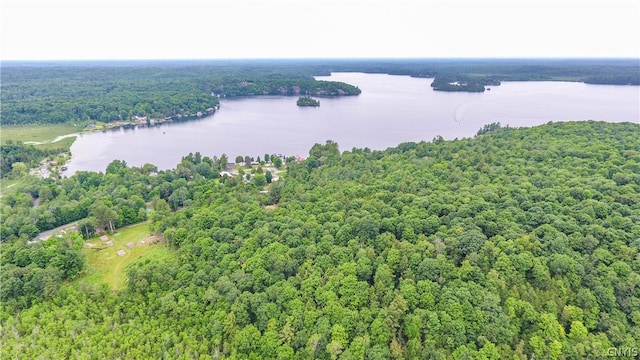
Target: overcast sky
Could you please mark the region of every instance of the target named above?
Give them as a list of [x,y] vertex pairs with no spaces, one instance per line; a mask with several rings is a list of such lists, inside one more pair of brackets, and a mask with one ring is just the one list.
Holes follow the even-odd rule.
[[640,58],[640,1],[586,1],[582,0],[534,1],[515,0],[492,2],[485,1],[353,0],[196,0],[84,0],[80,1],[34,0],[2,0],[0,58],[4,60],[77,59],[194,59],[249,58],[442,57],[621,57]]

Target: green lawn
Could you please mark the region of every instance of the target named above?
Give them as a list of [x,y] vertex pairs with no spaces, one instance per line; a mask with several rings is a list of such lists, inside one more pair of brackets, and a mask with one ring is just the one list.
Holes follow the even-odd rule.
[[56,137],[69,134],[81,132],[83,130],[83,126],[74,126],[71,124],[51,124],[47,125],[17,126],[9,126],[3,125],[0,130],[0,135],[2,143],[6,143],[7,140],[21,141],[24,142],[33,141],[37,142],[50,141],[54,140]]
[[75,135],[72,137],[61,139],[61,140],[54,143],[47,143],[36,145],[34,146],[36,147],[43,150],[61,149],[65,149],[62,151],[68,151],[73,143],[76,139]]
[[0,181],[0,196],[3,196],[9,194],[15,190],[15,186],[20,182],[20,179],[11,179],[1,178]]
[[[112,290],[120,290],[126,286],[127,266],[139,259],[172,257],[173,253],[165,247],[164,243],[150,243],[156,238],[151,236],[149,229],[149,222],[144,222],[119,229],[112,235],[108,235],[108,241],[113,241],[114,246],[107,246],[105,242],[98,237],[86,242],[90,247],[85,246],[84,250],[87,255],[88,264],[86,275],[77,281],[89,284],[98,284],[107,283]],[[126,255],[120,256],[116,253],[120,250],[124,250]],[[133,243],[134,247],[128,248],[128,243]],[[145,240],[145,244],[140,243]]]

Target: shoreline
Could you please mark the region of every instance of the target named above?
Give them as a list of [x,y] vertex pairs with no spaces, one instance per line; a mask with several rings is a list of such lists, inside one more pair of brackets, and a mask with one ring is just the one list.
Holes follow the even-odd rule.
[[[115,121],[98,125],[94,122],[84,127],[80,132],[76,131],[58,136],[51,140],[33,141],[21,141],[26,145],[36,146],[54,144],[69,138],[73,138],[68,148],[61,152],[54,155],[57,160],[50,160],[50,156],[39,161],[38,166],[29,169],[30,174],[46,178],[56,177],[58,178],[62,177],[61,171],[65,171],[67,162],[72,159],[71,147],[77,138],[83,134],[101,131],[113,130],[123,128],[127,129],[157,126],[174,121],[188,121],[194,119],[212,115],[221,108],[219,103],[215,107],[209,108],[204,111],[199,111],[193,114],[177,114],[161,119],[156,119],[144,117],[134,117],[134,122]],[[52,170],[50,161],[56,162]],[[7,139],[17,141],[19,140]]]

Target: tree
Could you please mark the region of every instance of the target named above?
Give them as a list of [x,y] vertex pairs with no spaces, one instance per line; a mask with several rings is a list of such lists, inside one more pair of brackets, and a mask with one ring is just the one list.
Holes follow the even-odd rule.
[[98,201],[91,207],[90,212],[91,216],[95,218],[98,223],[99,227],[103,229],[108,227],[110,231],[114,231],[114,224],[118,216],[116,212],[101,201]]
[[126,169],[127,165],[125,161],[123,160],[114,160],[107,166],[106,170],[106,174],[116,174],[122,169]]
[[12,174],[16,177],[21,177],[27,174],[28,174],[28,168],[26,164],[22,162],[16,162],[12,164]]
[[343,345],[339,342],[335,340],[332,340],[331,342],[326,345],[326,350],[330,355],[332,360],[338,359],[338,357],[342,352],[343,348],[344,349]]
[[174,210],[178,209],[178,207],[182,206],[187,198],[188,198],[189,192],[186,187],[183,186],[178,189],[172,193],[169,197],[168,201],[172,208]]
[[262,188],[263,187],[267,184],[267,180],[265,175],[260,174],[256,174],[252,179],[253,183],[258,187]]
[[157,166],[153,165],[154,164],[145,163],[142,168],[142,172],[145,174],[156,173],[158,170]]
[[306,161],[308,170],[310,171],[320,166],[321,164],[315,156],[311,155]]
[[20,228],[19,232],[19,236],[24,238],[31,239],[35,237],[39,234],[39,229],[33,224],[27,223]]
[[270,184],[272,181],[272,173],[268,170],[266,171],[264,176],[265,176],[266,183]]
[[321,165],[329,164],[333,164],[337,162],[340,157],[340,153],[339,148],[337,143],[331,140],[327,140],[324,146],[317,143],[310,149],[309,154],[310,155],[308,159],[310,169],[317,167]]
[[387,325],[384,320],[380,318],[377,318],[372,322],[370,331],[372,344],[374,345],[378,345],[386,347],[388,346],[391,338],[391,333]]
[[170,212],[171,211],[170,207],[167,202],[163,199],[159,198],[154,199],[154,200],[152,204],[153,208],[154,211],[158,213],[163,213],[165,214]]
[[465,257],[472,253],[475,253],[479,251],[487,238],[481,231],[474,229],[465,231],[460,237],[459,240],[460,261]]
[[78,230],[83,237],[84,239],[88,239],[93,236],[96,232],[96,228],[98,227],[98,222],[96,218],[94,217],[88,217],[90,218],[86,218],[79,221],[77,226]]
[[281,168],[282,164],[282,160],[279,156],[276,156],[272,157],[273,166],[278,169]]
[[42,203],[43,202],[52,199],[53,195],[53,194],[50,187],[46,185],[42,185],[39,190],[38,192],[38,196]]
[[221,171],[223,171],[227,169],[228,165],[228,159],[227,155],[223,153],[218,161],[218,169]]

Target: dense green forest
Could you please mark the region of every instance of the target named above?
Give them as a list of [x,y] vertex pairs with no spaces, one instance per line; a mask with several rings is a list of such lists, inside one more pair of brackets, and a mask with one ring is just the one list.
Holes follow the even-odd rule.
[[330,96],[357,95],[361,91],[356,87],[339,82],[317,81],[310,75],[274,74],[250,69],[245,71],[215,65],[207,66],[170,64],[160,63],[145,64],[69,64],[65,63],[48,66],[33,66],[18,64],[3,66],[1,87],[2,121],[3,125],[22,124],[100,121],[106,122],[131,120],[133,116],[145,116],[160,119],[178,114],[193,114],[217,106],[221,97],[268,95],[301,95]]
[[[83,172],[59,181],[32,178],[20,184],[16,194],[2,198],[2,222],[0,310],[2,358],[313,359],[596,359],[611,354],[610,349],[637,349],[640,345],[640,125],[627,123],[567,122],[517,129],[488,124],[474,138],[446,141],[438,137],[429,142],[405,143],[381,152],[358,148],[341,152],[334,142],[313,145],[305,162],[289,162],[287,174],[271,184],[218,176],[228,159],[190,154],[173,170],[159,171],[149,164],[137,169],[115,160],[104,173]],[[81,231],[112,228],[149,218],[151,228],[176,257],[141,260],[127,268],[127,289],[117,291],[85,281],[84,274],[92,268],[82,255],[80,234],[28,245],[27,240],[62,213],[80,211],[63,220],[82,219]],[[154,210],[147,216],[143,204],[150,201]],[[39,205],[33,208],[33,197],[39,197]]]

